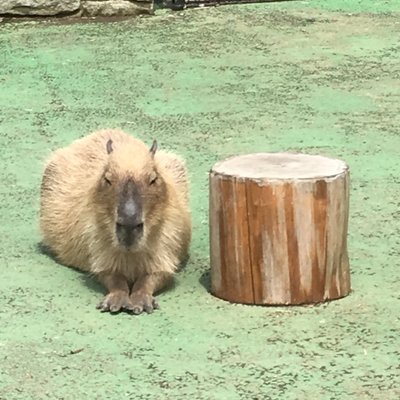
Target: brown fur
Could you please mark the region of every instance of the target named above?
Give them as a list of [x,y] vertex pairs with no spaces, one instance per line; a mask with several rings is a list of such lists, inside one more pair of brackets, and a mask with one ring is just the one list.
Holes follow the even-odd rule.
[[[177,156],[163,151],[156,152],[153,158],[146,144],[119,130],[101,130],[76,141],[67,147],[54,151],[47,163],[42,181],[40,223],[44,244],[50,248],[62,263],[97,275],[110,292],[101,305],[102,310],[118,311],[123,308],[139,313],[144,310],[151,311],[156,304],[152,297],[155,291],[161,289],[187,255],[191,237],[191,221],[188,202],[188,186],[185,163]],[[141,190],[143,201],[144,229],[143,237],[135,248],[128,250],[121,248],[115,235],[117,191],[118,183],[127,178],[133,179]],[[151,186],[147,183],[156,172],[159,177],[156,185]],[[111,155],[105,150],[108,139],[114,143]],[[105,177],[113,182],[108,188]]]

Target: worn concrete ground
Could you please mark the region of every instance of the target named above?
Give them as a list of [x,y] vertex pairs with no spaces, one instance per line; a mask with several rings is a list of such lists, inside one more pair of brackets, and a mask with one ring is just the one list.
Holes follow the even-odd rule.
[[[287,399],[375,399],[394,400],[400,398],[399,282],[400,188],[400,2],[396,1],[313,1],[225,7],[177,13],[158,11],[154,17],[121,22],[80,24],[28,23],[0,25],[0,127],[1,169],[0,382],[0,400],[24,399]],[[191,174],[194,233],[190,262],[177,279],[176,288],[159,296],[162,309],[150,316],[111,315],[99,313],[94,307],[102,295],[101,288],[78,272],[58,265],[38,251],[38,191],[44,158],[52,150],[99,127],[121,127],[148,141],[157,136],[160,145],[186,155]],[[350,164],[352,179],[349,243],[353,292],[347,298],[317,307],[269,308],[232,305],[208,295],[208,193],[207,172],[214,162],[231,154],[258,151],[294,150],[343,158]]]

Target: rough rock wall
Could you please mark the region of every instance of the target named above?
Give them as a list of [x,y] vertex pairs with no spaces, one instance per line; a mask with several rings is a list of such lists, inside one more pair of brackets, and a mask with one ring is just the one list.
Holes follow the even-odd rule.
[[149,13],[153,10],[153,4],[152,0],[140,0],[136,1],[126,0],[0,0],[0,16],[10,16],[21,17],[40,16],[44,17],[49,16],[60,16],[64,15],[83,16],[128,16]]

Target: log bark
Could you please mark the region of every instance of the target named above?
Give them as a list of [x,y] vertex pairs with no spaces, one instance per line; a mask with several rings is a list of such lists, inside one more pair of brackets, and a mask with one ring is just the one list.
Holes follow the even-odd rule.
[[210,237],[211,291],[215,296],[236,303],[275,305],[311,304],[344,297],[350,292],[350,277],[347,244],[349,205],[349,168],[343,161],[319,156],[285,153],[258,153],[230,158],[215,165],[210,172]]

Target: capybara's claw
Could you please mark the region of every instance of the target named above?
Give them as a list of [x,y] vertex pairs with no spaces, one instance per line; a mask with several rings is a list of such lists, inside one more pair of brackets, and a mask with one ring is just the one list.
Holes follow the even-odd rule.
[[112,292],[105,296],[103,300],[97,305],[97,309],[100,309],[100,311],[105,312],[110,311],[108,312],[114,313],[118,312],[122,310],[133,311],[134,307],[129,297],[128,293],[124,292]]
[[159,309],[159,305],[155,299],[151,294],[147,294],[139,292],[135,292],[131,294],[130,298],[132,305],[133,303],[133,308],[132,312],[136,315],[138,315],[144,312],[148,313],[148,314],[152,313],[155,309]]

